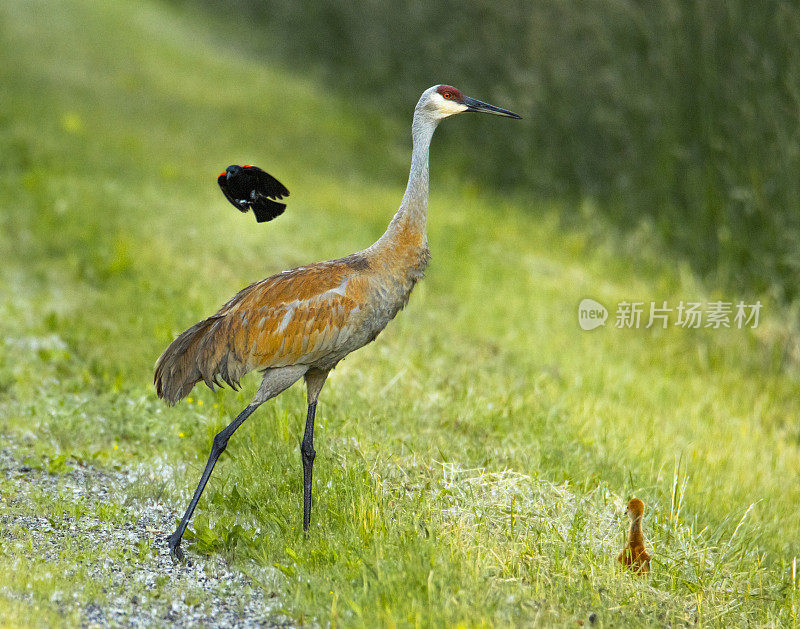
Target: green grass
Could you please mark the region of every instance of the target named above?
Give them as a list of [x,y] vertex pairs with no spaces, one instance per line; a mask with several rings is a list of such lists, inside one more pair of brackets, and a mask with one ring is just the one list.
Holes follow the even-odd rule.
[[[609,305],[625,300],[737,299],[702,286],[685,267],[661,259],[647,231],[619,240],[588,205],[574,210],[584,218],[581,230],[560,230],[557,209],[514,194],[499,197],[465,185],[434,140],[430,235],[433,263],[409,306],[376,342],[341,363],[322,392],[316,436],[314,523],[308,539],[301,532],[301,468],[298,448],[305,408],[299,385],[266,405],[234,436],[198,508],[186,548],[189,554],[219,553],[238,566],[276,566],[282,610],[299,621],[351,625],[571,625],[593,613],[611,626],[678,624],[796,626],[799,589],[792,567],[800,550],[800,390],[788,317],[767,301],[764,321],[756,331],[578,329],[575,307],[587,295]],[[165,490],[177,516],[198,478],[213,435],[246,404],[259,379],[252,375],[242,392],[195,390],[191,399],[170,410],[154,397],[152,363],[175,334],[212,311],[243,285],[283,268],[353,252],[379,237],[402,194],[410,121],[389,119],[302,78],[215,43],[211,25],[154,3],[128,4],[69,1],[0,4],[0,280],[0,432],[20,457],[57,475],[86,462],[103,469],[175,464],[168,487],[137,486],[92,517],[119,526],[127,501]],[[103,583],[84,583],[68,568],[108,560],[134,565],[145,548],[64,550],[52,565],[4,537],[0,542],[0,618],[3,624],[51,624],[60,612],[53,591],[81,591],[67,621],[77,622],[84,601],[104,593]],[[282,219],[259,227],[226,204],[213,179],[225,164],[247,161],[272,170],[293,192]],[[621,573],[613,561],[622,544],[624,501],[633,494],[645,500],[645,531],[654,555],[654,574],[644,581]],[[12,502],[16,479],[0,481],[0,515],[20,515]],[[58,515],[65,506],[42,495],[39,511]],[[66,572],[77,579],[52,581],[36,575]],[[471,121],[447,120],[438,133]]]

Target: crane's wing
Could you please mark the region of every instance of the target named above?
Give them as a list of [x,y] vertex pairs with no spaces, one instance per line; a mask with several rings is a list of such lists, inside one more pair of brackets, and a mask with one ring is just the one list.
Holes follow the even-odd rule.
[[194,325],[174,340],[157,361],[155,375],[156,392],[170,404],[174,404],[187,395],[196,382],[203,380],[212,389],[223,381],[236,389],[241,376],[252,370],[299,364],[310,364],[335,354],[352,339],[354,333],[359,330],[363,313],[359,305],[364,302],[369,280],[363,273],[363,258],[355,261],[346,258],[337,261],[321,263],[284,272],[256,283],[242,290],[214,315]]

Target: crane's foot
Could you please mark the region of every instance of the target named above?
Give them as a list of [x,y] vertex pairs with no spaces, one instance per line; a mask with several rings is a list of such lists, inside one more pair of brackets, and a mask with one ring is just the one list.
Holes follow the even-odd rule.
[[185,562],[185,556],[180,547],[181,537],[174,533],[168,537],[168,541],[170,552],[170,556],[174,564]]

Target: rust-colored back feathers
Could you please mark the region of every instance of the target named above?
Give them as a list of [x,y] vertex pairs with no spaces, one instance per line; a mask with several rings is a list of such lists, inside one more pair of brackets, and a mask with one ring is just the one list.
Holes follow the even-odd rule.
[[375,337],[386,323],[370,320],[373,298],[390,279],[382,277],[392,270],[384,268],[382,274],[372,272],[369,260],[361,253],[337,260],[323,262],[283,272],[251,285],[241,291],[215,314],[191,327],[176,338],[156,362],[155,381],[157,394],[171,406],[184,398],[201,379],[212,389],[224,382],[236,389],[242,376],[252,370],[298,365],[331,368],[345,355]]

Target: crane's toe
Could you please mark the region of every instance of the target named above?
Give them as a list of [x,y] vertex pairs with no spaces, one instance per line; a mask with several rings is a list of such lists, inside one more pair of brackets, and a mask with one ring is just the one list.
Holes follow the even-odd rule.
[[185,556],[183,552],[180,547],[181,537],[176,538],[174,534],[169,536],[168,541],[170,552],[170,556],[174,564],[181,563],[185,563]]

